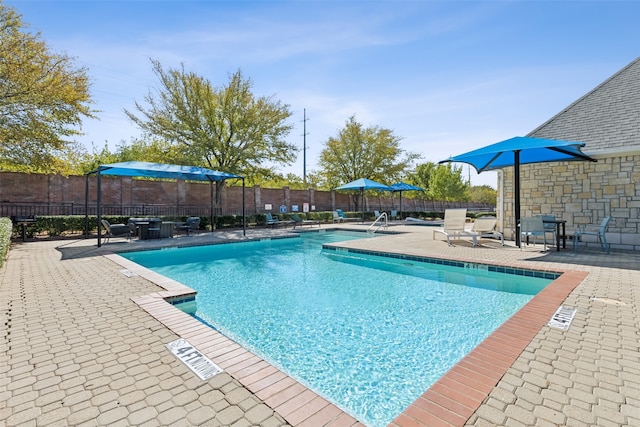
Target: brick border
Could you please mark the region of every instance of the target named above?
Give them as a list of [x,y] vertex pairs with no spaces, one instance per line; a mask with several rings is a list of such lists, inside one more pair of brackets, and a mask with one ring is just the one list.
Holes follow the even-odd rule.
[[[475,412],[511,366],[566,298],[589,273],[570,270],[563,273],[447,372],[397,417],[389,426],[396,427],[462,427]],[[293,426],[307,427],[324,426],[363,426],[356,419],[314,392],[233,341],[167,302],[168,298],[195,295],[194,290],[132,262],[116,254],[106,254],[109,259],[165,289],[160,292],[133,298],[134,302],[173,332],[190,342]]]

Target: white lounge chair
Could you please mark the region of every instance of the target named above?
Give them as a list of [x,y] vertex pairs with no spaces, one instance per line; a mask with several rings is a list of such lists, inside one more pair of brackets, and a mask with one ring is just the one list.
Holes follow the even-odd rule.
[[610,245],[608,243],[606,239],[606,232],[608,228],[609,223],[611,220],[611,216],[603,218],[603,219],[599,226],[591,225],[584,225],[579,228],[574,234],[573,244],[574,246],[574,251],[577,250],[577,245],[581,236],[589,235],[596,236],[601,246],[602,250],[608,254],[610,249]]
[[466,216],[467,208],[457,208],[455,209],[445,209],[444,222],[443,227],[434,229],[433,234],[434,241],[436,232],[446,236],[448,245],[451,246],[450,238],[468,237],[472,237],[474,246],[477,246],[477,238],[465,230]]
[[470,235],[475,237],[474,241],[474,245],[477,245],[477,239],[480,238],[492,237],[493,238],[499,238],[503,247],[504,245],[504,238],[503,234],[495,229],[497,223],[497,219],[492,216],[484,216],[482,217],[478,217],[473,224],[472,228],[468,232]]

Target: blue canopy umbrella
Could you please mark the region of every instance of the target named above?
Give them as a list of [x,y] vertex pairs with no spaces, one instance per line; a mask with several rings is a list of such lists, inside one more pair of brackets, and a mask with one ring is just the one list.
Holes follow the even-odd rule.
[[[98,247],[101,247],[101,176],[106,175],[176,179],[202,181],[212,183],[229,179],[242,179],[243,197],[243,235],[246,235],[245,202],[244,198],[245,184],[244,177],[235,174],[207,169],[202,167],[178,165],[133,161],[102,165],[99,165],[97,169],[86,174],[85,195],[85,234],[88,235],[88,200],[89,184],[88,179],[91,174],[97,174],[97,210],[98,236]],[[214,222],[213,201],[212,199],[211,212],[211,218],[212,230]],[[213,188],[211,191],[213,196]]]
[[[562,161],[597,161],[580,151],[586,144],[582,142],[556,140],[528,137],[515,137],[467,153],[452,157],[438,163],[453,162],[468,163],[475,168],[477,173],[514,166],[514,213],[516,228],[520,222],[520,165]],[[516,245],[520,247],[520,233],[516,232]]]
[[391,191],[395,193],[395,192],[399,192],[400,208],[399,207],[400,216],[401,218],[402,214],[402,192],[405,191],[423,191],[424,189],[423,188],[411,185],[404,182],[400,182],[393,184],[390,186],[392,189]]
[[392,191],[391,187],[381,183],[365,178],[361,178],[338,187],[334,190],[357,190],[361,192],[362,198],[362,218],[364,221],[364,190],[371,190]]

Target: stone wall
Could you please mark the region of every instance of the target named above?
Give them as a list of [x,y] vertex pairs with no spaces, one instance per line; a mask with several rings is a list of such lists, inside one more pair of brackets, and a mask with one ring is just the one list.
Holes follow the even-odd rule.
[[[552,214],[567,221],[566,226],[568,236],[581,224],[597,224],[606,216],[611,216],[612,220],[608,229],[607,239],[613,248],[636,250],[640,250],[640,152],[626,154],[614,154],[594,156],[598,162],[569,162],[526,165],[521,166],[521,217],[543,214]],[[513,209],[513,168],[507,168],[502,172],[498,185],[498,195],[503,198],[503,209],[498,209],[500,222],[506,236],[513,239],[515,227]]]

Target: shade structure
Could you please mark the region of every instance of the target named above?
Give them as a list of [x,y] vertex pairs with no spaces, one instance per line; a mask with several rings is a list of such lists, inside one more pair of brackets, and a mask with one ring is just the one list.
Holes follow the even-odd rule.
[[99,173],[102,175],[133,176],[155,178],[181,179],[185,180],[206,181],[212,182],[236,178],[241,179],[241,176],[229,173],[217,171],[199,167],[134,161],[100,165],[96,170],[90,173]]
[[[89,175],[93,174],[97,175],[98,181],[97,207],[98,239],[98,247],[101,247],[101,196],[100,192],[101,184],[101,175],[123,176],[189,180],[196,181],[205,181],[211,183],[231,179],[241,179],[243,188],[243,235],[246,235],[245,205],[244,196],[244,177],[230,173],[222,172],[200,167],[135,161],[129,161],[104,165],[100,165],[97,169],[86,174],[87,179],[85,193],[86,228],[85,232],[88,233],[88,179]],[[211,223],[213,227],[213,208],[211,214]]]
[[402,214],[402,191],[422,191],[425,189],[403,182],[398,182],[390,186],[392,190],[390,191],[394,192],[399,192],[399,200],[400,206],[399,210],[401,218]]
[[334,190],[341,190],[360,191],[362,195],[362,220],[364,220],[364,191],[369,190],[392,191],[391,187],[381,183],[365,178],[361,178],[338,187]]
[[[517,228],[520,221],[520,165],[564,161],[590,161],[595,162],[596,160],[585,154],[580,150],[586,143],[573,141],[556,140],[528,137],[516,137],[453,157],[438,163],[453,162],[469,163],[479,173],[514,166],[514,208],[515,224]],[[520,247],[520,233],[516,230],[516,245]]]

